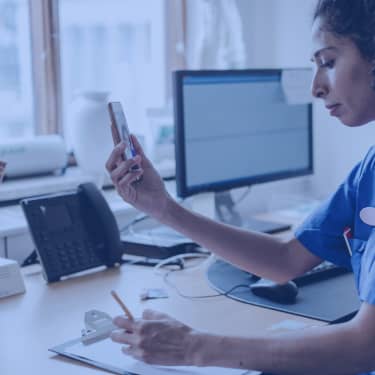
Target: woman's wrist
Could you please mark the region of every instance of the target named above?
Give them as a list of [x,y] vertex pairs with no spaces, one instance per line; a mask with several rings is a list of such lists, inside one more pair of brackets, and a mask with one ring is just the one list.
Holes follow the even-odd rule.
[[215,367],[244,368],[242,362],[237,358],[230,357],[225,354],[231,351],[229,346],[234,344],[229,337],[193,331],[191,334],[191,344],[188,350],[189,364],[203,367]]
[[154,216],[157,220],[163,224],[168,225],[169,225],[174,222],[176,215],[173,213],[180,208],[180,206],[167,192],[167,195],[165,199],[165,203],[161,210],[159,211],[158,215]]
[[249,369],[260,364],[256,362],[257,348],[263,347],[263,340],[252,339],[250,338],[245,339],[241,338],[216,335],[198,332],[193,332],[191,335],[191,342],[188,361],[191,365],[209,367],[221,367],[245,369]]
[[216,353],[220,353],[223,349],[220,343],[223,339],[218,336],[212,335],[202,332],[192,331],[190,335],[190,344],[187,349],[187,359],[188,365],[201,366],[214,366],[216,359]]

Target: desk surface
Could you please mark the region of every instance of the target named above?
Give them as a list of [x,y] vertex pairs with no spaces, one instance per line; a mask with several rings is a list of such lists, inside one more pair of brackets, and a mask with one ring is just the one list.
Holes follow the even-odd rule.
[[[295,321],[300,326],[322,325],[323,323],[245,304],[221,296],[202,300],[191,300],[179,297],[174,289],[165,285],[161,276],[155,274],[151,268],[125,265],[118,269],[113,269],[66,280],[55,284],[46,285],[40,273],[32,274],[25,274],[26,294],[0,299],[0,375],[23,374],[43,374],[66,375],[103,373],[102,371],[71,360],[58,357],[47,351],[48,348],[79,336],[83,325],[83,316],[85,311],[92,309],[102,310],[114,316],[122,312],[109,294],[110,289],[115,289],[121,296],[136,316],[140,316],[144,308],[153,308],[165,312],[197,329],[220,334],[247,336],[269,332],[280,331],[274,327],[279,323],[279,327]],[[205,278],[206,260],[200,266],[173,274],[170,279],[184,294],[199,295],[216,293],[209,286]],[[164,287],[170,295],[168,299],[140,302],[139,296],[143,288]]]

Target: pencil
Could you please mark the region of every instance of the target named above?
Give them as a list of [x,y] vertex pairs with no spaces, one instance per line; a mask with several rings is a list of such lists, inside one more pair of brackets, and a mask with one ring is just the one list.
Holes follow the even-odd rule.
[[129,309],[128,309],[124,303],[120,298],[115,291],[112,290],[110,293],[112,296],[120,306],[129,320],[134,321],[134,318],[132,314]]

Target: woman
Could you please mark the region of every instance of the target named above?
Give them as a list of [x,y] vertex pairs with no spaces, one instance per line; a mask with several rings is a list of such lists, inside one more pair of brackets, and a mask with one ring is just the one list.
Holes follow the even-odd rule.
[[[353,269],[362,303],[358,314],[349,322],[270,337],[251,337],[245,338],[216,336],[196,331],[165,315],[152,311],[145,311],[142,319],[134,323],[118,316],[114,323],[122,330],[112,334],[112,340],[129,345],[123,349],[125,353],[152,364],[179,365],[218,366],[259,370],[273,373],[306,375],[311,374],[370,374],[375,368],[375,271],[373,265],[375,258],[375,235],[370,227],[360,219],[359,213],[364,207],[375,206],[375,148],[371,149],[363,161],[356,166],[338,189],[295,233],[295,238],[286,242],[267,235],[247,231],[223,225],[191,212],[180,206],[168,195],[159,177],[134,138],[139,155],[132,160],[121,162],[120,156],[124,150],[124,145],[116,146],[107,163],[107,168],[118,191],[124,200],[184,234],[232,263],[257,275],[283,283],[304,273],[325,259]],[[316,8],[312,31],[313,48],[312,59],[315,68],[312,90],[314,96],[323,100],[331,115],[339,118],[346,126],[355,127],[363,125],[375,119],[374,61],[375,57],[375,0],[320,0]],[[342,234],[346,226],[352,229],[352,256],[346,249]],[[142,168],[135,172],[130,168],[136,164]],[[136,181],[142,175],[142,181]]]

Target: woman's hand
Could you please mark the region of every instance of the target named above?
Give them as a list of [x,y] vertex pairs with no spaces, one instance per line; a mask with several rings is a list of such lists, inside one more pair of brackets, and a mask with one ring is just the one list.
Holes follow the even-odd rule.
[[196,331],[165,314],[150,310],[146,310],[141,320],[131,321],[123,317],[116,317],[113,323],[121,329],[113,332],[111,337],[114,342],[126,344],[122,349],[124,353],[144,362],[157,365],[196,365],[195,360],[198,347],[196,344],[198,336]]
[[[121,143],[114,148],[106,164],[106,168],[110,174],[112,180],[116,189],[121,197],[136,208],[158,219],[162,218],[167,206],[168,200],[171,199],[165,188],[161,178],[149,160],[145,155],[136,137],[132,135],[132,140],[134,144],[137,154],[133,159],[123,160],[122,155],[124,154],[125,144]],[[138,166],[138,169],[131,168]]]
[[6,163],[2,161],[0,161],[0,183],[2,182],[5,172]]

